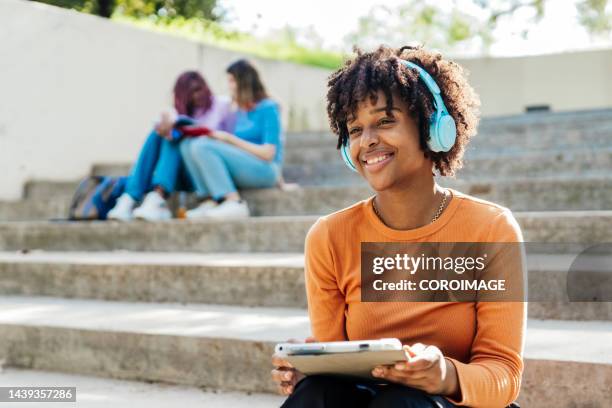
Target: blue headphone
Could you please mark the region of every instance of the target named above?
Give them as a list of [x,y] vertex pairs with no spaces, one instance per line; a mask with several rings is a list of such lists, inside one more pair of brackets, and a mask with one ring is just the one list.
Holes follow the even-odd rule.
[[[433,96],[434,100],[434,106],[436,110],[430,119],[430,128],[428,145],[431,150],[435,152],[448,152],[454,145],[456,138],[456,125],[453,117],[449,114],[441,96],[441,91],[435,81],[428,72],[418,65],[408,61],[402,60],[401,62],[408,67],[416,69],[419,75]],[[352,171],[357,171],[351,159],[348,146],[348,139],[341,146],[340,153],[345,163]]]

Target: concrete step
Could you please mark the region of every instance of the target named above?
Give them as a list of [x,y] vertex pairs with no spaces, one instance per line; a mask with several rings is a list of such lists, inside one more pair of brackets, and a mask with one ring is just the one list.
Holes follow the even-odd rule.
[[[612,151],[612,129],[608,138],[608,144],[595,145],[589,144],[585,145],[567,146],[553,144],[539,148],[531,146],[511,145],[504,147],[487,148],[476,143],[468,145],[464,156],[465,162],[469,163],[468,168],[481,169],[490,160],[503,161],[513,159],[554,164],[558,162],[570,164],[575,161],[588,164],[594,161],[598,161],[602,164],[609,165],[609,155]],[[332,163],[338,160],[342,161],[339,150],[326,144],[289,148],[285,151],[285,166],[290,165]]]
[[222,254],[127,252],[33,252],[25,254],[0,252],[0,295],[24,295],[128,301],[222,304],[244,306],[291,307],[306,307],[304,280],[304,258],[302,253],[244,253]]
[[95,164],[92,168],[91,175],[109,176],[125,176],[129,175],[131,169],[132,163],[102,163],[100,164]]
[[[222,304],[227,305],[306,308],[303,253],[217,254],[121,252],[101,253],[73,253],[33,252],[28,254],[12,253],[0,253],[0,295],[45,296],[139,302],[166,302]],[[567,272],[576,256],[564,255],[528,254],[529,292],[546,301],[529,303],[529,316],[533,318],[567,320],[591,320],[612,321],[612,302],[569,302],[566,294]]]
[[[11,387],[36,386],[41,387],[77,387],[77,408],[165,408],[180,405],[181,408],[267,408],[280,406],[285,397],[270,394],[220,391],[187,386],[120,380],[47,371],[39,371],[10,368],[0,372],[0,382],[2,386]],[[75,408],[75,403],[56,403],[51,404],[55,408]]]
[[[283,174],[285,181],[307,185],[320,185],[359,184],[364,182],[359,175],[349,170],[341,161],[335,162],[320,162],[318,161],[301,164],[284,164],[283,169]],[[113,163],[95,164],[92,171],[92,175],[123,176],[129,174],[131,164]],[[336,155],[332,151],[331,155]],[[338,156],[336,159],[341,160]]]
[[[271,392],[275,389],[269,378],[270,358],[275,343],[290,338],[304,338],[310,333],[307,312],[296,309],[224,307],[207,305],[146,304],[19,297],[0,297],[0,354],[8,366],[61,371],[85,375],[95,375],[130,380],[146,380],[238,391]],[[558,406],[606,406],[609,396],[609,386],[612,381],[612,355],[607,351],[612,339],[612,322],[567,322],[530,320],[527,327],[525,352],[526,366],[520,400],[529,401],[528,406],[545,406],[552,401],[563,401]]]
[[[569,178],[529,178],[498,181],[485,180],[479,181],[470,181],[448,178],[441,178],[438,183],[478,197],[504,205],[516,211],[577,210],[596,210],[612,208],[612,178],[607,175],[595,177]],[[330,213],[374,194],[367,185],[363,183],[354,186],[345,185],[335,186],[305,186],[289,191],[274,189],[246,190],[242,192],[254,216],[290,215],[306,215]],[[53,193],[53,182],[41,183],[32,188],[30,198],[18,202],[8,203],[0,203],[0,220],[14,221],[31,220],[43,220],[55,218],[65,218],[73,191],[62,191],[61,187]],[[189,196],[189,206],[196,206],[195,197]],[[175,199],[172,207],[178,206]]]
[[0,297],[0,355],[8,366],[60,371],[125,379],[155,381],[229,390],[257,392],[275,390],[268,374],[271,368],[270,359],[275,343],[292,337],[304,338],[309,332],[308,318],[305,311],[296,309],[252,308],[205,305],[154,304],[69,300],[50,298]]
[[[193,221],[183,220],[174,220],[156,223],[138,222],[123,223],[102,221],[86,222],[0,222],[0,251],[14,251],[39,249],[51,251],[110,251],[114,250],[211,253],[220,252],[299,252],[303,250],[305,235],[318,216],[283,216],[269,217],[265,216],[238,220]],[[555,212],[515,212],[516,216],[527,242],[551,242],[588,244],[612,241],[612,211],[559,211]]]
[[0,201],[0,221],[44,220],[59,218],[65,218],[68,214],[70,199],[65,199],[58,197],[51,197],[46,199],[11,201],[6,202]]
[[25,183],[23,197],[26,200],[46,200],[57,197],[69,202],[74,194],[80,180],[76,179],[72,181],[35,180]]
[[[612,134],[612,110],[607,109],[589,111],[542,113],[533,113],[500,117],[493,117],[483,118],[480,123],[477,136],[471,141],[469,145],[482,149],[512,149],[517,148],[546,149],[554,146],[561,147],[584,146],[610,146],[610,134]],[[308,147],[323,146],[327,148],[335,148],[338,138],[329,131],[315,132],[288,133],[286,139],[287,149]]]
[[286,182],[295,183],[307,186],[320,186],[356,185],[365,186],[367,182],[357,173],[352,171],[339,159],[333,159],[332,161],[316,163],[311,162],[309,163],[295,165],[285,164],[283,167],[283,177]]
[[612,170],[612,148],[602,148],[570,149],[563,151],[558,150],[523,152],[516,154],[491,155],[485,154],[475,158],[466,157],[464,168],[459,171],[458,176],[475,176],[481,174],[493,174],[497,177],[514,176],[554,175],[560,173],[566,173],[579,175],[585,172],[608,171]]
[[[497,181],[486,180],[480,181],[466,181],[457,179],[443,178],[438,181],[440,185],[452,188],[480,198],[501,204],[515,211],[595,210],[612,209],[612,177],[607,176],[565,179],[561,178],[531,178]],[[353,186],[304,186],[288,193],[277,189],[243,191],[243,195],[248,202],[253,215],[261,216],[270,215],[290,215],[294,214],[305,215],[330,213],[375,194],[368,186],[362,184]]]
[[489,116],[482,118],[481,125],[501,129],[506,127],[513,128],[524,126],[552,124],[560,124],[583,123],[585,124],[612,121],[612,109],[608,108],[598,108],[596,109],[590,109],[567,111],[548,111],[526,112],[521,114],[497,116]]
[[[562,152],[550,151],[525,153],[510,155],[482,155],[478,158],[466,157],[463,168],[458,171],[456,177],[460,179],[471,180],[485,177],[500,180],[505,180],[515,178],[564,176],[568,178],[574,178],[580,176],[597,175],[604,176],[612,172],[612,149],[608,148],[595,149],[569,150]],[[335,158],[328,157],[325,161],[307,162],[300,164],[286,164],[282,170],[286,181],[306,185],[328,185],[361,184],[365,183],[359,175],[346,167],[339,157]]]
[[[512,130],[497,129],[493,127],[480,127],[479,133],[469,142],[467,155],[482,152],[490,155],[502,152],[508,152],[517,153],[533,151],[543,152],[553,149],[609,148],[612,131],[612,120],[603,123],[587,124],[582,123],[574,124],[551,124],[543,126],[532,125]],[[330,132],[318,132],[289,135],[286,144],[286,162],[291,163],[298,163],[302,161],[300,155],[315,159],[317,154],[329,153],[332,158],[340,155],[336,147],[338,137]]]
[[[504,148],[493,151],[472,146],[465,157],[463,168],[458,171],[458,177],[463,178],[481,177],[487,175],[501,178],[523,176],[548,176],[560,174],[575,175],[589,173],[609,174],[612,169],[612,145],[566,148],[557,145],[555,148],[537,149],[526,146],[519,149]],[[283,175],[287,181],[308,185],[360,183],[361,177],[345,166],[336,148],[318,147],[305,147],[287,151],[283,169]],[[94,166],[93,173],[97,175],[129,175],[130,164],[101,164]],[[612,130],[607,136],[610,141]]]

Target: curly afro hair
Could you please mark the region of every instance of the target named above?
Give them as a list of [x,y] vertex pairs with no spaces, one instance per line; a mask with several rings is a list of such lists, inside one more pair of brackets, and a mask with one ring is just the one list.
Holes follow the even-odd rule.
[[[452,176],[462,165],[462,159],[467,144],[471,137],[475,135],[479,119],[480,99],[468,83],[463,68],[455,62],[442,58],[441,54],[424,49],[420,46],[406,46],[396,49],[381,45],[377,50],[369,53],[356,49],[357,55],[329,77],[327,99],[327,111],[331,129],[338,137],[337,149],[348,141],[347,118],[355,115],[359,103],[369,97],[374,105],[377,101],[377,94],[380,90],[385,96],[389,114],[392,107],[394,94],[404,101],[409,108],[410,114],[416,122],[419,129],[421,147],[426,158],[431,159],[441,176]],[[435,111],[432,94],[420,79],[418,72],[401,64],[401,59],[410,61],[424,68],[434,79],[440,88],[442,97],[449,112],[456,122],[457,134],[455,145],[447,152],[434,152],[429,149],[427,142],[429,138],[429,119]]]

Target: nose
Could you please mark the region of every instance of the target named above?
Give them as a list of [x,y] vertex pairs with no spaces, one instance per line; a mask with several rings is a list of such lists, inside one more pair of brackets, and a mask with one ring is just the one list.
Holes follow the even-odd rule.
[[365,128],[362,133],[360,140],[360,147],[368,148],[376,145],[379,141],[377,133],[375,130],[369,128]]

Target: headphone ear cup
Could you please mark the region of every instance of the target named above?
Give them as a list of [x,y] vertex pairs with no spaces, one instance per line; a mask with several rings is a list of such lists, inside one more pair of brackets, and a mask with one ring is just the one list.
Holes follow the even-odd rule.
[[353,171],[357,172],[357,170],[350,156],[350,153],[348,147],[348,141],[346,144],[342,144],[340,151],[343,160],[346,165]]
[[429,124],[429,141],[426,143],[429,145],[429,149],[433,152],[438,152],[442,151],[442,146],[440,146],[440,136],[438,133],[438,124],[440,120],[440,111],[434,113],[434,117],[433,115],[431,121]]
[[438,142],[443,151],[446,152],[450,151],[454,145],[456,140],[456,126],[455,122],[453,118],[450,114],[446,113],[441,116],[438,122],[437,130]]
[[428,145],[430,150],[434,152],[437,152],[441,151],[440,146],[438,142],[438,135],[437,120],[433,120],[430,124],[429,136]]
[[430,136],[428,144],[430,149],[435,152],[448,152],[454,146],[456,139],[456,125],[454,120],[451,115],[444,113],[431,122],[430,128]]

